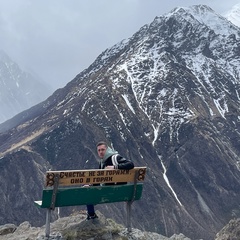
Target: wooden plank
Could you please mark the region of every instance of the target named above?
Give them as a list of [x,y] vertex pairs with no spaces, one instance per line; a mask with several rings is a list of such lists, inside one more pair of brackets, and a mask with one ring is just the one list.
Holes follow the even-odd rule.
[[102,169],[80,170],[55,171],[47,171],[46,177],[45,184],[46,187],[50,187],[54,185],[54,179],[57,173],[60,176],[59,181],[59,186],[72,186],[76,185],[95,184],[105,183],[126,182],[134,182],[135,180],[135,174],[137,174],[137,176],[136,181],[139,182],[144,181],[145,176],[146,172],[146,167],[134,167],[136,168],[130,170],[116,169],[110,170]]
[[[136,189],[135,198],[133,199],[134,188],[134,184],[104,186],[81,187],[79,188],[76,187],[58,189],[56,197],[55,207],[74,206],[78,205],[97,204],[126,201],[137,200],[141,198],[143,186],[143,183],[136,183]],[[51,189],[44,189],[43,191],[42,202],[40,206],[40,201],[35,201],[35,205],[42,208],[49,208],[51,205],[51,201],[53,190]]]

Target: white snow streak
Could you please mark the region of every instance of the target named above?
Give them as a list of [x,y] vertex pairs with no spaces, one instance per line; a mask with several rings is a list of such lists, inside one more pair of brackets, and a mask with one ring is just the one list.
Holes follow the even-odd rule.
[[153,147],[158,137],[158,135],[159,129],[161,124],[159,122],[157,127],[155,127],[152,123],[153,130],[154,128],[154,138],[152,142]]
[[179,199],[178,198],[175,192],[171,186],[167,176],[166,173],[166,167],[164,165],[163,160],[162,162],[161,157],[159,157],[163,168],[164,170],[163,177],[165,181],[166,182],[168,187],[169,187],[178,203],[179,203],[180,206],[183,206]]
[[224,119],[226,117],[224,116],[227,111],[228,113],[228,107],[225,101],[224,102],[224,108],[222,107],[221,106],[219,102],[221,99],[215,99],[213,100],[219,112]]
[[130,110],[135,114],[135,112],[132,106],[127,97],[128,96],[124,94],[124,95],[121,96],[124,98],[124,99]]

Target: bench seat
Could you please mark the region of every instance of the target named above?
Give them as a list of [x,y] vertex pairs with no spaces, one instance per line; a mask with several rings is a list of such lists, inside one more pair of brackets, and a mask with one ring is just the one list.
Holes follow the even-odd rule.
[[[132,184],[120,185],[93,186],[89,187],[72,187],[58,188],[56,195],[55,207],[74,206],[79,205],[86,205],[93,204],[93,205],[114,202],[138,200],[141,198],[143,186],[143,183],[138,183],[136,185]],[[50,208],[52,200],[53,189],[44,189],[42,196],[42,201],[34,201],[35,205],[40,208]]]

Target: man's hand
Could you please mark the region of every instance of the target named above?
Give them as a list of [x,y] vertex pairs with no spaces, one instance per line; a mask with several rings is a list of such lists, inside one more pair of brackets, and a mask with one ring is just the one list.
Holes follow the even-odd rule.
[[105,169],[114,169],[114,166],[106,166]]

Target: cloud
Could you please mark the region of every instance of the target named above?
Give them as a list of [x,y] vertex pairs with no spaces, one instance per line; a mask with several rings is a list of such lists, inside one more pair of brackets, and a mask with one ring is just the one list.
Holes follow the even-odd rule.
[[56,88],[61,87],[71,80],[80,72],[91,64],[101,52],[117,43],[123,39],[130,37],[144,25],[152,22],[154,18],[168,12],[177,6],[188,6],[196,4],[207,4],[219,13],[228,10],[239,1],[232,0],[219,2],[218,0],[208,1],[187,0],[179,1],[175,0],[171,1],[147,0],[123,0],[119,1],[105,0],[93,0],[85,1],[73,0],[69,1],[63,0],[53,0],[49,1],[45,0],[9,0],[0,2],[0,47],[16,62],[24,69],[35,73]]

